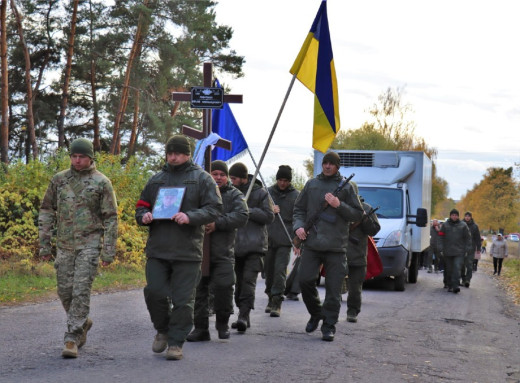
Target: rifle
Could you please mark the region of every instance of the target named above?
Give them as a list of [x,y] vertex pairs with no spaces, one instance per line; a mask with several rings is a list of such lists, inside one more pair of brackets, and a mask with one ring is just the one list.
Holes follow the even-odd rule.
[[[349,232],[351,232],[364,222],[364,220],[377,211],[380,207],[379,206],[375,208],[371,208],[369,212],[365,215],[362,218],[362,219],[350,225]],[[355,245],[359,245],[359,239],[349,234],[349,241]]]
[[[305,233],[309,233],[310,231],[316,224],[319,220],[322,213],[327,209],[329,205],[327,201],[323,201],[321,205],[319,210],[307,221],[304,227]],[[356,174],[352,173],[348,178],[343,178],[341,183],[332,194],[336,197],[339,193],[354,176]],[[292,241],[295,248],[300,248],[302,241],[298,236],[294,236]]]

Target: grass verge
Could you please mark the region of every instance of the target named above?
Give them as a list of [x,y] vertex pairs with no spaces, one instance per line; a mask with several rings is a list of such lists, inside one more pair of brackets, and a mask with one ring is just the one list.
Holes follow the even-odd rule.
[[[20,304],[33,303],[57,299],[56,286],[56,278],[54,269],[51,263],[41,263],[28,269],[17,267],[4,268],[0,274],[0,306],[11,306]],[[93,285],[93,293],[117,291],[143,287],[145,284],[145,275],[143,269],[118,265],[99,269],[98,274]]]

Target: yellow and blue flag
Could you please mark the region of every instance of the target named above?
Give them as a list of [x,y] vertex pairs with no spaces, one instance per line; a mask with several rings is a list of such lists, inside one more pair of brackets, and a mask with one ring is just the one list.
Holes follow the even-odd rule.
[[313,148],[325,153],[329,148],[340,129],[339,107],[337,83],[327,15],[327,1],[323,0],[311,28],[295,61],[289,72],[296,76],[309,90],[315,94],[314,110]]

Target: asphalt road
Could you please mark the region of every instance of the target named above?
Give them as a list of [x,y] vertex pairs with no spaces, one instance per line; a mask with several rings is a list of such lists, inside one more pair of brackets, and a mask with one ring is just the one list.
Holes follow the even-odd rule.
[[[163,354],[152,354],[151,347],[154,334],[141,290],[97,295],[92,298],[91,313],[94,323],[87,342],[77,359],[61,359],[61,353],[65,316],[59,301],[9,308],[0,308],[0,382],[201,382],[428,382],[520,382],[520,308],[512,304],[490,274],[479,269],[469,289],[463,287],[461,293],[456,295],[443,289],[441,274],[429,274],[421,270],[418,284],[407,284],[405,292],[393,292],[391,280],[369,284],[363,294],[363,305],[358,324],[345,322],[346,303],[343,304],[335,342],[323,342],[319,330],[309,335],[304,330],[308,315],[303,302],[285,301],[280,318],[272,318],[263,312],[266,302],[263,280],[259,280],[257,288],[257,308],[251,316],[252,326],[243,336],[233,331],[229,342],[218,341],[213,316],[211,320],[212,342],[186,343],[184,347],[184,360],[167,362]],[[322,286],[319,294],[325,294]]]

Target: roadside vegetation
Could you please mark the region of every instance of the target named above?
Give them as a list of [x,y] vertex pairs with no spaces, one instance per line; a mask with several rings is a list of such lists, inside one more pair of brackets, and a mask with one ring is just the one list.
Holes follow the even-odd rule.
[[[28,164],[14,163],[0,170],[0,305],[33,301],[48,297],[55,297],[56,283],[53,262],[42,262],[39,257],[38,228],[38,218],[39,206],[51,178],[55,173],[71,165],[67,152],[60,152],[57,156],[44,162],[32,161]],[[141,161],[133,157],[122,166],[120,156],[101,154],[96,157],[96,167],[111,179],[118,201],[119,228],[115,261],[108,267],[100,268],[94,286],[94,291],[102,291],[144,286],[144,250],[148,231],[135,223],[134,214],[135,205],[152,169],[157,169],[157,165],[149,159]],[[53,255],[57,251],[53,246]]]

